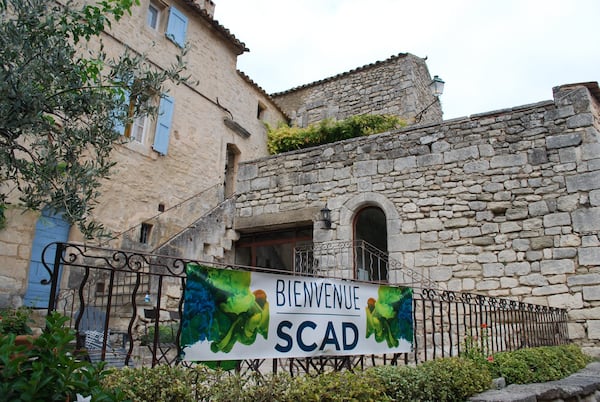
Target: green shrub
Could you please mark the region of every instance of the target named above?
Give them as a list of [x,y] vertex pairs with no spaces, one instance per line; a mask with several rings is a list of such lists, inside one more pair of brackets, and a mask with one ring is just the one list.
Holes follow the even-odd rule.
[[536,348],[495,354],[493,363],[474,353],[475,358],[455,357],[440,359],[424,363],[415,367],[399,366],[380,366],[357,372],[329,372],[313,376],[303,375],[292,377],[286,373],[261,375],[256,373],[242,375],[221,370],[213,370],[203,365],[192,368],[160,366],[149,368],[124,369],[111,371],[103,380],[103,385],[121,396],[115,400],[148,401],[207,401],[266,402],[319,401],[323,402],[350,401],[390,401],[407,402],[443,401],[447,402],[462,401],[475,394],[489,389],[493,376],[505,375],[510,383],[527,373],[526,382],[548,381],[566,376],[584,367],[589,361],[577,346],[564,346],[562,347]]
[[124,401],[140,402],[145,401],[171,401],[175,402],[182,401],[195,401],[194,384],[195,382],[194,371],[180,366],[171,367],[164,365],[158,365],[153,368],[148,367],[113,369],[106,375],[102,381],[103,386],[107,389],[118,390],[121,397],[117,400]]
[[289,390],[286,400],[293,401],[319,401],[323,402],[346,401],[383,401],[388,400],[382,383],[374,376],[361,372],[355,373],[347,371],[341,372],[331,372],[320,374],[314,377],[308,376],[304,376],[296,377],[292,386]]
[[55,312],[46,318],[46,327],[40,336],[32,338],[31,347],[15,345],[15,334],[0,335],[0,394],[4,400],[17,401],[55,401],[76,400],[77,392],[83,396],[92,396],[94,401],[101,401],[114,400],[115,394],[111,391],[102,389],[100,381],[104,374],[103,365],[96,366],[89,362],[78,359],[73,353],[74,332],[69,328],[63,327],[68,319]]
[[384,385],[387,395],[395,401],[463,401],[470,396],[490,388],[492,377],[486,367],[472,360],[458,357],[453,357],[430,361],[416,367],[399,367],[387,366],[374,368],[367,371],[373,373]]
[[32,312],[30,308],[24,307],[20,307],[15,309],[4,309],[0,310],[0,334],[9,334],[22,335],[31,334],[32,332],[30,325],[33,321],[31,317]]
[[565,346],[547,347],[542,347],[523,349],[510,352],[502,352],[494,355],[493,363],[490,365],[493,375],[497,377],[504,377],[507,383],[512,384],[522,384],[551,381],[563,378],[572,374],[583,368],[589,363],[589,359],[581,350],[577,345],[566,345]]
[[225,401],[248,402],[254,402],[289,401],[289,390],[293,388],[294,380],[288,373],[267,374],[263,375],[256,373],[241,375],[217,370],[204,377],[204,384],[199,384],[197,391],[197,400],[217,402]]
[[293,378],[287,373],[278,373],[265,376],[256,375],[254,379],[245,389],[243,401],[254,402],[278,402],[291,401],[290,396],[290,392],[293,388],[298,378]]
[[388,115],[374,115],[365,114],[350,117],[344,120],[338,121],[327,119],[304,128],[293,127],[283,124],[275,129],[268,127],[268,149],[271,154],[275,154],[339,141],[352,138],[384,132],[405,126],[407,123],[396,116]]
[[394,401],[406,402],[411,401],[417,401],[422,400],[422,386],[427,380],[424,372],[415,368],[403,366],[380,366],[367,370],[372,374],[381,382],[385,390],[386,395]]

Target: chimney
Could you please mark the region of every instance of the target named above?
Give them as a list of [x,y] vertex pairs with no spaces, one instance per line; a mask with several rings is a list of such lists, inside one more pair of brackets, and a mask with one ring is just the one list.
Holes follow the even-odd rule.
[[194,3],[200,7],[202,9],[207,12],[210,17],[214,19],[215,3],[211,0],[194,0]]

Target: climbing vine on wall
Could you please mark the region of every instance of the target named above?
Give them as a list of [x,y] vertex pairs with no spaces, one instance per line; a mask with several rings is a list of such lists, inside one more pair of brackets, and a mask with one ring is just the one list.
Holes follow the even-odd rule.
[[356,137],[380,133],[403,127],[408,123],[396,116],[390,115],[376,115],[364,114],[350,117],[340,121],[335,121],[331,119],[326,119],[318,123],[312,124],[305,128],[301,128],[284,124],[274,128],[268,127],[268,149],[270,154],[275,154],[339,141]]

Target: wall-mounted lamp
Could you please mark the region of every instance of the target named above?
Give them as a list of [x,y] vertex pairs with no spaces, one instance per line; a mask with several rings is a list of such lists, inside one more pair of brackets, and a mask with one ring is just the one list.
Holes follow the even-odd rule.
[[424,113],[439,100],[439,96],[443,94],[444,87],[445,83],[439,76],[435,75],[432,81],[429,85],[431,91],[435,98],[432,102],[415,116],[415,122],[419,122],[422,118]]
[[320,210],[321,215],[321,219],[324,223],[324,225],[327,229],[331,228],[332,223],[331,218],[331,210],[326,207],[328,206],[326,206]]
[[429,86],[432,92],[435,97],[438,97],[443,94],[444,87],[445,83],[439,76],[435,75],[432,81]]

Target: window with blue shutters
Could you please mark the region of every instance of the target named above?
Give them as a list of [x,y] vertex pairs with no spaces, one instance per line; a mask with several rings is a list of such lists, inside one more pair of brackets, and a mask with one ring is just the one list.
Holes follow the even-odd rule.
[[166,36],[180,47],[184,47],[185,45],[188,20],[186,16],[182,14],[179,10],[172,6],[171,6],[169,10],[169,18],[167,27]]
[[155,134],[153,149],[162,155],[166,155],[168,150],[170,133],[172,121],[174,105],[174,98],[166,95],[160,100],[159,112]]

